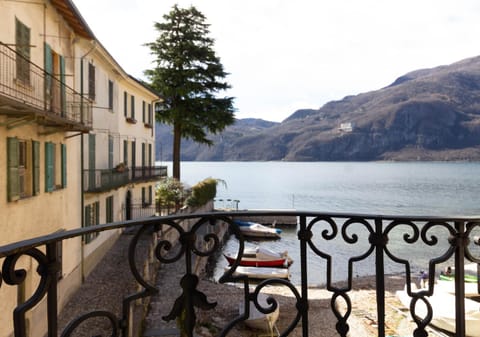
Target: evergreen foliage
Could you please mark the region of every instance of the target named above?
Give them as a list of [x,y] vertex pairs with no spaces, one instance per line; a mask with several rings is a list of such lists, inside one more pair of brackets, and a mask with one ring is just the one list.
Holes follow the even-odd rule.
[[209,24],[205,23],[206,17],[194,7],[183,9],[174,4],[170,13],[163,16],[164,21],[155,23],[154,27],[158,31],[159,35],[156,41],[147,44],[155,58],[155,68],[144,71],[152,87],[164,97],[159,109],[156,109],[156,119],[161,122],[172,125],[174,134],[173,149],[173,177],[180,181],[180,151],[182,138],[190,139],[198,143],[212,145],[212,140],[208,138],[208,134],[218,134],[234,122],[233,97],[216,97],[221,91],[229,89],[230,85],[224,80],[227,75],[213,48],[214,40],[209,37]]

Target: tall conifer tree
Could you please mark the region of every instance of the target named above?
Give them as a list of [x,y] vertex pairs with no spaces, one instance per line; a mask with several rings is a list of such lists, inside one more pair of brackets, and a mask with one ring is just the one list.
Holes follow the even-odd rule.
[[214,40],[209,37],[209,24],[205,23],[206,17],[193,6],[185,10],[174,5],[170,13],[163,16],[164,21],[155,23],[154,27],[158,31],[159,35],[156,41],[146,44],[156,58],[154,62],[157,67],[145,71],[151,86],[163,96],[164,100],[159,110],[156,109],[156,120],[173,126],[173,177],[180,180],[180,159],[181,139],[186,138],[202,144],[213,145],[212,141],[207,137],[208,133],[217,134],[234,122],[233,97],[216,97],[221,92],[231,87],[225,80],[227,74],[224,70],[223,66],[213,50]]

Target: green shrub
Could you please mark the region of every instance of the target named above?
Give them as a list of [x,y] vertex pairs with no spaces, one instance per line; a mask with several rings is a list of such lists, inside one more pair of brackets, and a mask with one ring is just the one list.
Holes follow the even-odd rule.
[[156,189],[156,200],[160,205],[168,207],[174,207],[180,204],[184,196],[184,188],[183,184],[179,181],[171,177],[168,177],[159,184]]
[[204,205],[211,200],[215,198],[217,190],[217,186],[219,182],[226,184],[222,179],[206,178],[208,179],[203,180],[192,187],[191,194],[186,201],[186,204],[191,207],[198,207]]

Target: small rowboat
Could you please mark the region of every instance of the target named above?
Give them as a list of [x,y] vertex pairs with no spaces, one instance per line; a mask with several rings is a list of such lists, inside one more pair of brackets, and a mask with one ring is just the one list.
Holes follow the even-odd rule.
[[[476,275],[465,274],[464,277],[465,284],[466,283],[477,283],[478,281],[478,279]],[[440,280],[447,281],[455,281],[455,275],[453,274],[448,275],[444,274],[440,274],[439,277]]]
[[[466,297],[476,297],[480,294],[479,289],[478,279],[476,275],[464,274],[464,291]],[[436,285],[442,290],[451,294],[455,294],[455,276],[452,274],[448,275],[444,274],[440,274]]]
[[[253,249],[245,249],[240,261],[239,266],[264,267],[288,267],[293,263],[292,259],[288,256],[288,252],[278,253],[262,247],[256,247]],[[235,262],[237,258],[237,254],[224,253],[224,255],[230,266]]]
[[240,230],[245,237],[256,238],[265,238],[276,239],[280,238],[281,229],[271,228],[258,223],[241,221],[236,220],[235,222],[239,227]]
[[[272,278],[289,279],[290,275],[288,268],[282,268],[260,267],[252,267],[238,266],[232,275],[237,276],[246,276],[251,279],[274,279]],[[225,272],[231,269],[230,267],[225,267]]]
[[[433,313],[431,324],[443,330],[445,330],[451,333],[455,333],[456,323],[456,319],[455,310],[456,306],[455,299],[455,295],[440,291],[435,293],[431,296],[426,298],[432,307]],[[465,311],[465,336],[472,337],[480,336],[480,316],[479,303],[470,299],[464,299]],[[412,299],[404,289],[403,291],[396,291],[397,296],[403,305],[409,309]],[[420,317],[425,317],[428,312],[425,304],[421,300],[417,302],[415,309],[416,314]],[[412,291],[417,291],[415,284],[411,284]]]

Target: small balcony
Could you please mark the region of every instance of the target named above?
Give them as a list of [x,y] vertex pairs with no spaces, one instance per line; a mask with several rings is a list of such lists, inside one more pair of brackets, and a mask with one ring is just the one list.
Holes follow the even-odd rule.
[[[325,317],[329,317],[328,326],[333,328],[335,336],[360,336],[353,321],[359,317],[371,319],[369,336],[385,337],[399,334],[392,331],[387,294],[387,273],[393,266],[402,271],[396,275],[410,303],[402,311],[408,319],[412,329],[402,335],[414,336],[479,336],[471,333],[472,324],[478,324],[466,307],[465,263],[480,264],[480,254],[477,235],[480,228],[480,218],[391,216],[293,211],[256,211],[198,212],[146,218],[95,226],[54,234],[0,247],[0,259],[2,263],[0,288],[20,287],[28,275],[19,261],[28,256],[34,261],[31,270],[39,280],[37,289],[31,289],[26,299],[12,313],[4,312],[6,322],[13,319],[14,337],[25,337],[28,329],[35,329],[34,323],[27,318],[31,309],[45,297],[44,321],[48,323],[48,337],[76,335],[80,327],[89,335],[136,336],[145,328],[143,336],[179,336],[178,329],[182,330],[181,336],[199,336],[198,327],[215,327],[215,336],[252,336],[235,329],[245,329],[244,323],[249,317],[252,305],[265,314],[272,313],[280,306],[280,319],[276,331],[266,335],[285,336],[332,336],[326,326],[319,326],[314,317],[325,322]],[[75,238],[120,229],[129,234],[121,237],[127,244],[120,249],[124,254],[123,260],[102,270],[113,272],[105,280],[97,280],[101,296],[87,296],[87,303],[79,305],[79,315],[60,325],[57,318],[58,306],[57,299],[58,271],[66,257],[58,254],[58,248]],[[233,218],[268,217],[296,217],[298,221],[294,235],[288,243],[291,252],[296,252],[298,256],[293,265],[297,269],[298,281],[294,283],[291,279],[268,278],[256,284],[248,276],[236,275],[248,241]],[[236,240],[238,257],[230,267],[224,269],[216,282],[204,283],[198,273],[200,261],[220,256],[223,248],[221,242],[224,237]],[[444,290],[435,282],[442,263],[449,261],[454,267],[452,303],[433,305],[433,298]],[[358,286],[356,272],[365,264],[371,269],[373,281],[368,292],[373,303],[366,312],[354,293]],[[107,282],[121,282],[128,274],[133,275],[134,291],[124,296],[113,290],[112,297],[121,296],[113,305],[114,309],[107,309],[105,293],[110,290]],[[153,316],[150,322],[177,321],[177,332],[148,334],[149,325],[142,322],[149,307]],[[453,331],[448,334],[431,329],[431,324],[436,322],[437,313],[447,309],[452,312]],[[426,260],[425,283],[421,289],[415,289],[411,284],[417,282],[414,265],[419,258]],[[156,280],[147,275],[155,274],[159,270],[178,277],[176,283],[165,283],[160,273]],[[341,282],[335,281],[339,264],[346,269],[345,279]],[[227,285],[240,296],[234,302],[224,289]],[[325,284],[312,287],[309,281],[325,277]],[[260,303],[260,294],[269,290],[269,299]],[[98,319],[104,319],[107,323],[100,331],[96,323]],[[317,298],[319,288],[329,295],[321,300]],[[412,252],[403,255],[399,253],[398,244]],[[312,263],[321,262],[321,271],[311,269]],[[145,256],[144,263],[139,263],[140,256]],[[348,247],[339,253],[340,245]],[[102,296],[103,301],[92,303]],[[412,253],[420,248],[421,254]],[[283,300],[289,294],[289,302]],[[140,327],[135,333],[133,326]]]
[[84,192],[97,193],[106,191],[124,186],[131,183],[147,182],[149,181],[158,180],[167,176],[167,166],[147,166],[128,168],[123,166],[119,168],[107,169],[83,170],[84,182]]
[[44,133],[54,132],[61,130],[87,132],[92,129],[92,105],[90,101],[68,86],[63,82],[58,74],[50,74],[40,67],[26,59],[10,47],[0,42],[0,115],[7,116],[5,124],[8,128],[12,128],[29,123],[37,123],[45,128]]

